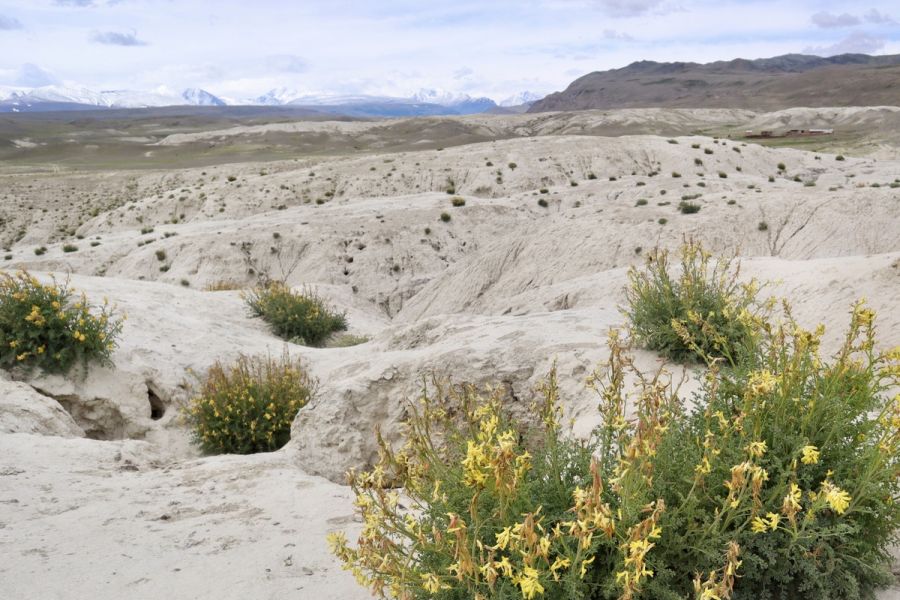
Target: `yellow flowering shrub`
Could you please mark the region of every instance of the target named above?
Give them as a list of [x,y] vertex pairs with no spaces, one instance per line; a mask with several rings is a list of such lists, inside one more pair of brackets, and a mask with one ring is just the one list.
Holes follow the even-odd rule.
[[285,353],[281,359],[241,356],[231,365],[215,364],[210,368],[197,394],[186,409],[185,416],[193,431],[195,441],[205,452],[244,454],[277,450],[289,441],[291,425],[297,411],[308,403],[314,391],[314,383],[300,362],[293,360]]
[[854,307],[846,341],[834,358],[819,357],[821,330],[805,331],[785,312],[784,320],[753,329],[748,349],[734,365],[722,357],[701,356],[710,366],[689,410],[666,373],[643,374],[634,365],[624,342],[612,332],[609,361],[588,378],[588,388],[597,394],[602,421],[589,440],[579,441],[561,431],[555,371],[538,390],[539,403],[522,418],[505,413],[500,393],[443,385],[434,385],[410,411],[404,446],[395,449],[382,442],[380,462],[369,472],[349,474],[363,528],[354,544],[340,531],[329,536],[332,549],[363,586],[384,598],[495,599],[752,599],[851,600],[867,598],[890,579],[888,548],[900,523],[900,394],[900,351],[875,351],[874,315],[861,304]]
[[122,319],[115,317],[113,309],[105,299],[102,306],[93,310],[83,293],[79,296],[65,284],[51,283],[45,285],[25,271],[14,274],[0,272],[0,365],[8,367],[18,365],[29,367],[35,366],[51,372],[65,372],[78,361],[108,360],[116,344],[116,338],[122,329]]
[[756,300],[760,287],[756,280],[741,284],[738,280],[740,266],[736,261],[714,257],[698,242],[687,239],[680,249],[678,268],[671,268],[669,251],[656,250],[648,254],[645,269],[632,268],[629,272],[629,284],[626,288],[627,307],[623,310],[635,341],[674,360],[699,359],[705,356],[722,357],[732,364],[737,363],[752,341],[752,334],[765,319],[767,308]]
[[253,316],[260,317],[268,323],[276,335],[289,341],[305,345],[317,346],[324,342],[332,333],[345,330],[347,326],[345,315],[336,312],[312,291],[296,292],[283,283],[274,281],[245,293],[244,298]]

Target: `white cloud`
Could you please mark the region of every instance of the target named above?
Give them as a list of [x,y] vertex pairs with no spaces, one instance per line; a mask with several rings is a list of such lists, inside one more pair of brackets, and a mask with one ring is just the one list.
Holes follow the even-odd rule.
[[876,9],[873,8],[862,17],[868,22],[874,24],[879,24],[896,25],[897,21],[889,15],[882,13]]
[[860,19],[853,15],[847,13],[835,14],[823,11],[813,14],[811,18],[812,23],[821,28],[839,28],[857,25],[860,23]]
[[885,48],[886,40],[861,31],[856,31],[841,40],[831,45],[825,46],[808,47],[803,51],[810,54],[822,56],[831,56],[849,53],[859,53],[870,54]]
[[18,30],[23,28],[21,23],[18,19],[11,17],[7,17],[0,14],[0,31]]
[[34,64],[26,63],[19,68],[14,81],[15,85],[30,87],[38,87],[57,84],[60,83],[59,79],[51,73]]
[[610,29],[605,29],[603,32],[603,38],[608,40],[627,41],[632,41],[635,39],[633,37],[625,33]]
[[145,46],[147,43],[137,38],[136,32],[124,33],[109,31],[107,32],[96,32],[91,37],[92,41],[100,44],[124,46]]
[[660,6],[664,0],[594,0],[594,4],[603,11],[614,17],[631,17],[643,15]]

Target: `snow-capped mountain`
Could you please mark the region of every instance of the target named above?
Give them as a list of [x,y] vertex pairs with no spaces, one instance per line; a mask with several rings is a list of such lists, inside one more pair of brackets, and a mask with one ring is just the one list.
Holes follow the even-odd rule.
[[189,104],[199,106],[225,106],[227,103],[222,99],[202,89],[196,88],[188,88],[182,92],[181,97],[183,99]]
[[543,95],[538,94],[528,91],[524,91],[502,100],[499,104],[500,107],[511,107],[531,104],[543,98]]
[[275,106],[287,104],[301,96],[296,90],[284,87],[271,90],[265,94],[248,100],[243,103],[253,105],[266,105]]
[[[492,99],[438,89],[422,89],[408,97],[356,94],[352,95],[303,93],[287,87],[275,88],[260,96],[242,100],[226,99],[199,88],[188,88],[179,93],[162,87],[154,91],[114,90],[95,91],[79,86],[48,85],[34,88],[12,87],[0,87],[0,112],[21,112],[95,109],[100,108],[142,108],[172,106],[202,106],[219,107],[231,105],[280,106],[311,108],[324,113],[352,116],[419,116],[476,114],[495,110],[498,106]],[[503,102],[521,104],[538,99],[538,95],[525,92]]]
[[128,90],[104,90],[99,92],[80,87],[52,85],[34,88],[22,88],[0,87],[0,112],[15,112],[104,108],[140,108],[185,105],[212,106],[225,106],[224,101],[204,90],[193,88],[185,90],[181,95],[162,92],[147,92]]
[[422,88],[411,97],[415,101],[438,105],[457,109],[458,114],[472,114],[486,111],[497,106],[495,102],[489,98],[483,97],[473,97],[464,93],[455,93],[439,89],[426,89]]

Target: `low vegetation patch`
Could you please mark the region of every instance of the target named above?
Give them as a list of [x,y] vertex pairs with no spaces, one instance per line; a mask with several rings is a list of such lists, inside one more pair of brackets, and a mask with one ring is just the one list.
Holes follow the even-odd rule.
[[702,208],[700,204],[695,203],[688,200],[680,200],[678,207],[681,213],[686,214],[693,214],[699,212]]
[[735,364],[747,350],[752,331],[759,326],[767,309],[757,301],[758,285],[755,281],[745,284],[738,283],[739,265],[730,260],[715,259],[696,242],[688,241],[681,247],[679,269],[673,269],[670,264],[670,254],[663,249],[650,253],[644,269],[632,268],[629,273],[629,285],[626,290],[627,306],[624,310],[634,338],[638,343],[675,360],[695,359],[700,361],[709,355]]
[[102,306],[93,310],[84,295],[77,296],[66,284],[51,283],[43,284],[27,273],[21,272],[14,275],[6,273],[0,274],[0,364],[8,367],[18,364],[39,367],[50,372],[66,372],[74,363],[95,360],[108,360],[116,344],[116,339],[122,329],[122,320],[114,315],[114,309],[105,300]]
[[260,317],[269,324],[275,334],[282,338],[295,343],[314,346],[320,345],[332,333],[346,329],[346,318],[344,314],[336,312],[312,291],[296,292],[282,282],[270,282],[269,284],[249,291],[243,296],[253,316]]
[[314,391],[314,384],[303,366],[285,353],[279,361],[270,357],[240,357],[232,365],[215,364],[211,367],[197,393],[186,410],[185,416],[192,429],[195,442],[206,452],[244,454],[277,450],[289,442],[291,424],[298,410],[308,403]]
[[900,524],[900,481],[896,472],[900,441],[900,350],[876,352],[874,314],[861,303],[854,305],[844,344],[831,360],[818,353],[824,329],[805,330],[792,318],[788,305],[778,323],[754,312],[756,285],[737,286],[730,261],[714,261],[698,244],[686,243],[679,280],[668,270],[666,253],[655,252],[646,271],[633,271],[628,289],[631,312],[650,308],[655,324],[645,327],[644,313],[630,319],[648,331],[639,340],[677,337],[682,353],[694,354],[709,366],[688,407],[667,372],[640,373],[618,331],[609,335],[610,360],[588,378],[588,388],[597,393],[601,423],[586,441],[564,433],[555,369],[540,387],[533,408],[513,414],[505,409],[502,393],[436,381],[410,409],[402,448],[381,442],[380,461],[372,471],[349,474],[362,530],[354,545],[339,531],[328,538],[333,551],[363,584],[382,597],[455,599],[473,598],[673,600],[760,599],[835,600],[873,598],[874,590],[891,582],[889,547]]
[[[888,547],[900,519],[896,457],[900,447],[900,406],[889,390],[900,382],[900,352],[875,353],[872,312],[857,304],[843,348],[832,361],[822,359],[817,352],[822,330],[805,331],[793,320],[752,330],[752,350],[732,366],[714,360],[691,409],[683,404],[666,373],[639,373],[616,331],[609,336],[610,360],[587,380],[597,394],[602,423],[587,442],[563,434],[555,371],[541,387],[534,408],[518,419],[504,410],[500,394],[438,384],[412,406],[402,449],[382,443],[379,465],[369,472],[350,474],[359,520],[365,524],[354,545],[340,531],[329,538],[332,550],[361,583],[378,595],[401,598],[650,599],[735,599],[855,600],[871,597],[874,589],[891,581]],[[624,384],[630,378],[637,382],[634,391]]]

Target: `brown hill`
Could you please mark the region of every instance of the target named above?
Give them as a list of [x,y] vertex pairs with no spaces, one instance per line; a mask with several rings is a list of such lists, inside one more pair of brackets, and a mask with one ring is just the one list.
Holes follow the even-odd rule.
[[815,107],[830,106],[872,106],[900,104],[900,55],[872,56],[861,54],[846,54],[827,58],[792,54],[765,59],[721,61],[706,64],[690,63],[661,63],[650,61],[635,62],[624,68],[591,73],[576,80],[564,91],[551,94],[533,105],[528,112],[647,107],[700,108],[739,108],[757,110],[776,110],[799,106]]

